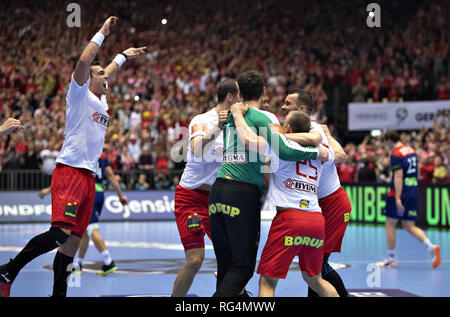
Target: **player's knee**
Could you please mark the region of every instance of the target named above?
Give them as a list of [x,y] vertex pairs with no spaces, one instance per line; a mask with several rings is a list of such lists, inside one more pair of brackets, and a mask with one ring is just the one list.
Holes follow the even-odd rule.
[[415,226],[414,222],[410,221],[402,221],[402,226],[408,233],[412,233],[411,232]]
[[91,225],[90,223],[86,229],[86,232],[88,236],[88,237],[92,238],[93,233],[94,234],[97,234],[98,230],[98,223],[92,223]]
[[65,244],[68,239],[70,235],[62,230],[61,228],[53,227],[51,227],[48,232],[48,236],[49,240],[50,243],[54,243],[56,245],[55,247]]
[[196,271],[200,270],[202,263],[203,263],[204,257],[203,257],[199,255],[189,255],[191,256],[187,256],[185,265],[191,270],[194,271]]
[[308,284],[308,286],[315,290],[318,282],[318,277],[322,276],[319,274],[315,276],[309,276],[307,272],[303,271],[302,272],[302,277],[304,281]]
[[265,288],[275,289],[275,288],[277,284],[278,279],[263,275],[261,275],[259,283],[260,287]]

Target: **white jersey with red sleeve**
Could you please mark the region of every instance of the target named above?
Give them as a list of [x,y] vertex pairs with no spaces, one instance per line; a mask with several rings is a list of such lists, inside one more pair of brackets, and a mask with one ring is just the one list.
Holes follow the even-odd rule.
[[109,120],[109,116],[106,110],[107,108],[98,97],[93,94],[89,89],[90,77],[82,87],[75,81],[72,74],[70,85],[66,98],[66,117],[64,137],[62,148],[55,162],[60,163],[77,168],[82,168],[87,169],[95,173],[98,160],[103,149],[105,134]]
[[329,148],[327,140],[323,131],[321,131],[322,137],[325,141],[324,143],[329,152],[329,161],[324,164],[318,159],[305,161],[290,162],[279,160],[278,170],[270,174],[270,183],[266,201],[270,205],[288,209],[298,209],[311,212],[322,212],[318,202],[318,193],[319,185],[324,167],[330,164],[334,164],[334,152]]
[[[323,167],[321,178],[318,190],[318,199],[323,198],[328,196],[333,193],[341,187],[341,185],[337,171],[336,165],[334,164],[325,164]],[[317,131],[322,134],[322,143],[328,144],[327,138],[326,138],[325,134],[319,124],[315,122],[311,122],[312,130]],[[334,162],[334,157],[333,160]]]
[[210,142],[202,149],[203,153],[202,157],[195,157],[191,150],[190,142],[194,137],[206,135],[208,131],[215,127],[218,123],[219,116],[216,110],[213,109],[205,113],[195,116],[190,123],[189,128],[189,139],[188,146],[187,163],[180,181],[180,186],[190,189],[195,189],[204,184],[211,185],[215,182],[219,169],[222,163],[223,143],[223,132],[221,132],[214,141]]

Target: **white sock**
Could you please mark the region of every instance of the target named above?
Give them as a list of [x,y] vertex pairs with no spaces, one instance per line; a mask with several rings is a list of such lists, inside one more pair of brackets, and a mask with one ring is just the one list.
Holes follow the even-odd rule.
[[388,248],[387,253],[387,258],[390,259],[395,259],[395,249],[389,250]]
[[103,260],[105,265],[110,265],[112,262],[112,258],[109,252],[107,251],[109,250],[104,250],[106,251],[101,252],[102,257],[103,255]]
[[423,243],[424,243],[428,250],[429,251],[433,251],[433,250],[435,246],[435,244],[434,246],[428,238],[424,240]]

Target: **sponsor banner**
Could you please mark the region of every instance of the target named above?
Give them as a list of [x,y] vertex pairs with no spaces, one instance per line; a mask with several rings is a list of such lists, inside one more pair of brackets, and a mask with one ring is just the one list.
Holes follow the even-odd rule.
[[402,130],[417,130],[424,126],[428,128],[433,127],[434,120],[439,112],[447,118],[450,116],[450,99],[443,101],[430,101],[389,103],[350,103],[348,106],[348,129],[351,131],[366,131],[376,129],[381,129],[385,130],[389,129]]
[[[129,203],[127,206],[122,206],[115,192],[105,192],[105,202],[101,217],[102,220],[169,220],[174,219],[174,192],[170,191],[132,191],[123,193],[127,196]],[[0,223],[17,222],[50,222],[51,218],[51,199],[50,195],[40,200],[37,191],[23,191],[19,192],[0,192]]]
[[[369,185],[355,183],[350,184],[341,184],[348,194],[352,207],[350,223],[384,224],[386,219],[383,213],[386,203],[385,204],[386,195],[390,190],[388,186],[379,184]],[[449,186],[445,184],[441,185],[434,185],[429,184],[425,185],[419,185],[419,202],[416,223],[419,226],[429,228],[450,228],[450,205]]]
[[[174,191],[130,191],[125,193],[130,203],[126,206],[121,205],[115,192],[105,192],[105,202],[101,218],[106,221],[149,220],[174,220]],[[24,191],[20,192],[0,192],[0,223],[23,222],[50,222],[51,216],[51,200],[50,196],[40,199],[37,192]],[[389,186],[378,184],[371,185],[355,183],[343,184],[351,202],[352,208],[350,223],[379,224],[385,224],[385,217],[383,213],[385,206],[385,198],[389,190]],[[448,185],[419,185],[419,205],[416,223],[421,227],[432,228],[450,228],[450,198]],[[262,220],[272,220],[276,213],[275,207],[269,204],[264,204],[261,215]]]

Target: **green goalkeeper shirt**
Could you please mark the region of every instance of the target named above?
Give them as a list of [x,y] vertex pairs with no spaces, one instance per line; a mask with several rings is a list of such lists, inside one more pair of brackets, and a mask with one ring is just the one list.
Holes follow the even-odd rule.
[[[217,177],[239,181],[256,185],[260,190],[261,194],[264,195],[267,189],[264,180],[263,167],[266,162],[266,155],[259,154],[256,149],[247,149],[238,136],[233,116],[230,115],[223,129],[224,146],[223,155],[223,161]],[[294,142],[289,141],[281,132],[281,126],[276,116],[269,112],[253,108],[249,108],[244,117],[247,124],[256,134],[265,138],[269,145],[269,150],[267,155],[272,156],[274,153],[280,160],[289,161],[314,160],[318,155],[318,151],[316,147],[304,147]]]

